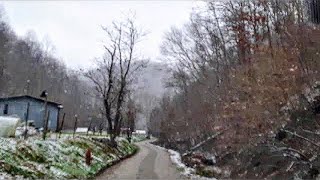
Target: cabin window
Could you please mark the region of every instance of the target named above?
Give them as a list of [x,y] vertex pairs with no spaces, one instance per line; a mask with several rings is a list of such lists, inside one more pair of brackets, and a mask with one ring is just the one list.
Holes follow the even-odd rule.
[[8,114],[8,104],[5,104],[4,107],[3,114],[6,115]]

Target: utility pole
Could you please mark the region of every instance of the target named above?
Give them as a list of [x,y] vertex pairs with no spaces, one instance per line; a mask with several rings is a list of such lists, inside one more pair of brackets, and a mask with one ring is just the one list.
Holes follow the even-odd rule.
[[27,126],[28,127],[29,112],[30,104],[28,101],[27,106],[27,111],[26,109],[27,113],[26,111],[25,124],[25,129],[24,138],[26,141],[27,138],[28,130]]
[[43,122],[44,125],[43,130],[43,140],[47,139],[46,138],[46,135],[48,127],[48,120],[47,107],[48,102],[47,100],[48,94],[45,89],[41,94],[40,96],[42,99],[43,97],[45,102],[44,105],[44,112],[45,110],[43,120],[44,124]]

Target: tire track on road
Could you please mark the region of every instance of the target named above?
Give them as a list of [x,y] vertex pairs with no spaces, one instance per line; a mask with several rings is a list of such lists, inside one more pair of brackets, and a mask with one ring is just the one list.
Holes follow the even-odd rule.
[[157,156],[157,152],[149,147],[144,145],[143,146],[149,150],[149,151],[148,155],[144,158],[140,165],[139,170],[137,175],[137,179],[158,179],[158,175],[154,172],[155,166],[155,161]]

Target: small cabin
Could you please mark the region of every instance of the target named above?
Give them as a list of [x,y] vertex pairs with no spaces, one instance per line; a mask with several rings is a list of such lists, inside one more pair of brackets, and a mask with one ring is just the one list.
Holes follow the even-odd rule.
[[87,133],[88,132],[88,128],[86,127],[80,127],[76,128],[76,133],[83,134]]
[[133,133],[133,134],[138,135],[147,135],[147,134],[146,130],[135,130]]
[[[18,116],[21,120],[26,121],[26,120],[31,121],[34,123],[35,128],[39,128],[39,129],[44,127],[45,105],[45,100],[38,98],[26,95],[24,96],[16,96],[10,97],[0,98],[0,116]],[[48,129],[55,131],[58,129],[59,119],[59,112],[62,106],[58,103],[50,101],[47,101],[47,111],[49,116],[48,121]]]

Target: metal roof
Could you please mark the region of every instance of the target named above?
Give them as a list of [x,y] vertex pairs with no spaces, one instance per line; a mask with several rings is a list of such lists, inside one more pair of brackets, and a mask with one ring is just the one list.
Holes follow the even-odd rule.
[[[33,99],[37,101],[44,102],[46,101],[40,98],[35,97],[27,95],[20,95],[22,96],[18,96],[4,97],[0,98],[0,101],[12,100],[17,99],[24,99],[22,98]],[[62,104],[55,102],[51,101],[47,101],[48,103],[56,106],[62,105]]]

